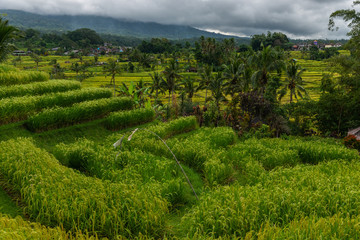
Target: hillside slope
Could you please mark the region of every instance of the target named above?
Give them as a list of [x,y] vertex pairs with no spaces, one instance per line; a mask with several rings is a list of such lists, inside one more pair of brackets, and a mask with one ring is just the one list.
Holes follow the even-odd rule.
[[15,10],[7,10],[1,9],[0,13],[5,14],[11,25],[13,25],[23,29],[31,28],[43,31],[54,31],[61,32],[70,31],[81,28],[89,28],[94,30],[99,33],[138,37],[142,38],[161,37],[172,39],[179,39],[196,38],[201,36],[217,38],[229,38],[230,36],[203,31],[190,26],[172,25],[166,25],[153,22],[143,22],[117,19],[108,17],[89,15],[79,15],[75,16],[65,15],[43,15]]

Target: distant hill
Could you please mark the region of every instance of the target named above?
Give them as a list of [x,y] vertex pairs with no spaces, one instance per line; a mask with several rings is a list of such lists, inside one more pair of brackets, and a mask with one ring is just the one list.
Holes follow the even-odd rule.
[[0,13],[7,14],[6,19],[8,19],[11,25],[24,29],[33,28],[45,32],[53,31],[60,32],[72,31],[81,28],[89,28],[94,30],[99,33],[126,36],[130,36],[140,38],[162,37],[170,39],[182,39],[197,38],[201,36],[216,38],[230,38],[230,36],[203,31],[190,26],[170,25],[166,25],[153,22],[144,22],[124,20],[107,17],[88,15],[79,15],[75,16],[65,15],[45,15],[35,14],[27,12],[15,10],[0,10]]

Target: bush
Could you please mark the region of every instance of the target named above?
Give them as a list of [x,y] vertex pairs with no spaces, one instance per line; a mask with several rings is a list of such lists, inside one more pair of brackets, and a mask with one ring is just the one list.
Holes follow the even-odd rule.
[[25,123],[26,128],[34,132],[44,131],[73,125],[79,123],[96,119],[101,118],[105,116],[114,111],[125,110],[131,109],[133,106],[133,101],[129,98],[110,98],[106,99],[102,99],[83,102],[75,104],[72,107],[47,109],[29,118]]
[[360,151],[360,140],[356,140],[358,139],[353,135],[349,135],[343,139],[344,145],[349,148],[355,149],[359,151]]

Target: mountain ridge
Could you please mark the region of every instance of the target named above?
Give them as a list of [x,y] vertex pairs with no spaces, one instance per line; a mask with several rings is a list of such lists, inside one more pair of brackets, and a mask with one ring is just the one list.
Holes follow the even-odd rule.
[[5,9],[0,9],[0,14],[6,14],[4,18],[8,19],[10,24],[22,29],[26,29],[31,28],[45,32],[52,32],[50,31],[63,32],[72,31],[81,28],[90,28],[101,34],[109,34],[121,36],[128,36],[142,38],[146,38],[159,37],[171,39],[183,39],[200,37],[200,36],[216,38],[235,38],[240,39],[239,37],[226,35],[204,31],[190,26],[178,25],[169,25],[152,22],[139,22],[141,21],[119,19],[108,17],[92,15],[44,15],[17,10]]

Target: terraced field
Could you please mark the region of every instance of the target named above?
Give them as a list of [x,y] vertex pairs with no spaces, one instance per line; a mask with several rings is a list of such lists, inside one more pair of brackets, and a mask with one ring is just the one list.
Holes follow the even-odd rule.
[[[107,96],[92,100],[82,95],[95,96],[85,89],[58,91],[54,84],[54,93],[48,90],[54,80],[44,80],[48,84],[46,90],[40,91],[43,85],[31,85],[35,95],[27,91],[25,85],[17,85],[24,96],[10,87],[0,87],[5,92],[0,107],[12,102],[23,102],[26,108],[37,106],[24,117],[7,116],[13,111],[4,112],[4,121],[0,128],[0,238],[5,239],[227,239],[356,239],[359,235],[360,195],[360,157],[357,151],[347,149],[340,143],[332,139],[289,137],[276,139],[238,139],[232,129],[227,127],[209,128],[199,128],[194,117],[181,118],[164,123],[155,120],[153,109],[133,109],[131,99]],[[65,105],[57,104],[60,95],[64,98]],[[95,87],[93,91],[103,91]]]
[[[329,71],[327,61],[304,60],[302,57],[301,52],[291,52],[291,57],[297,59],[299,65],[300,65],[307,70],[303,74],[304,87],[307,89],[310,98],[315,100],[319,98],[320,94],[320,85],[323,74]],[[39,70],[49,72],[51,71],[52,66],[48,64],[51,60],[56,59],[60,66],[65,69],[65,76],[70,79],[76,79],[76,73],[71,71],[70,68],[71,64],[80,60],[78,59],[70,59],[69,57],[47,56],[43,60],[39,65]],[[137,63],[135,63],[135,68],[140,68],[132,74],[124,70],[120,75],[116,76],[116,82],[119,87],[123,83],[128,85],[132,82],[136,83],[141,80],[147,83],[151,83],[151,77],[148,75],[154,72],[152,71],[144,71],[141,67],[137,67]],[[110,83],[110,78],[105,76],[102,66],[88,68],[90,72],[92,72],[93,76],[84,80],[82,83],[82,87],[97,87],[106,86]],[[36,66],[33,60],[30,57],[26,56],[22,58],[22,62],[17,64],[17,67],[21,69],[27,68],[35,70]],[[203,102],[205,93],[201,91],[194,96],[194,102]],[[181,74],[185,77],[190,77],[194,79],[199,79],[199,76],[195,73],[187,73],[185,72]],[[156,66],[155,71],[160,72],[164,70],[165,65]],[[106,62],[109,57],[99,57],[99,62]],[[93,61],[93,57],[83,57],[83,61]],[[287,94],[281,102],[286,103],[290,100]],[[162,96],[162,100],[166,101],[166,94]],[[348,54],[348,51],[341,51],[341,54]],[[127,62],[119,64],[123,66],[127,64]],[[285,75],[281,78],[284,79]]]

